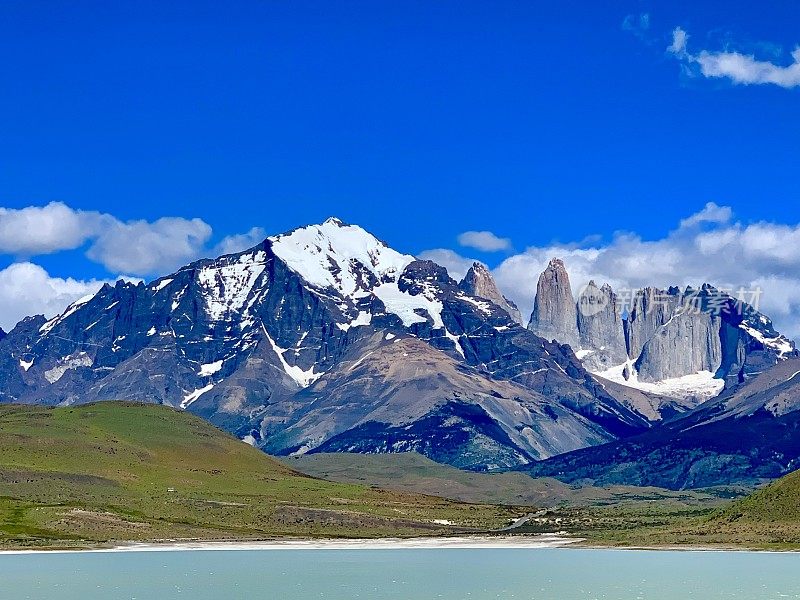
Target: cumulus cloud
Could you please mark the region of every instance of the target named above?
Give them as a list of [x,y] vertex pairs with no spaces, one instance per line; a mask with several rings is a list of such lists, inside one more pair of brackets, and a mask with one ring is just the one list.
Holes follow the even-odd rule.
[[51,277],[41,266],[28,262],[13,263],[0,271],[0,327],[8,331],[19,321],[26,316],[43,313],[48,318],[60,313],[70,304],[83,296],[97,292],[106,281],[100,280],[79,280],[68,278]]
[[260,227],[253,227],[246,233],[227,236],[220,241],[213,249],[212,255],[216,256],[236,253],[250,248],[258,244],[264,240],[267,235],[264,229]]
[[458,235],[458,242],[461,246],[473,248],[485,252],[493,252],[511,249],[511,240],[507,238],[501,238],[489,231],[468,231]]
[[19,259],[87,246],[86,255],[89,259],[101,264],[112,273],[127,273],[144,276],[163,274],[205,255],[212,256],[239,251],[256,244],[266,236],[261,228],[253,228],[246,233],[228,236],[211,248],[207,245],[213,233],[210,225],[197,218],[165,217],[151,222],[143,220],[123,221],[105,212],[76,210],[61,202],[52,202],[44,206],[32,206],[20,209],[0,208],[0,254],[9,254]]
[[733,218],[733,213],[730,207],[724,206],[720,206],[713,202],[708,202],[702,210],[680,221],[680,229],[687,229],[701,225],[705,223],[712,224],[723,224],[728,222]]
[[11,254],[28,256],[51,253],[79,247],[102,226],[104,218],[100,213],[74,210],[59,202],[52,202],[44,206],[31,206],[20,209],[9,209],[0,207],[0,252]]
[[[523,312],[531,314],[538,276],[553,256],[564,259],[576,294],[592,278],[598,283],[608,282],[617,290],[630,290],[652,285],[662,287],[691,285],[696,287],[705,282],[734,291],[744,288],[749,292],[761,289],[759,308],[774,320],[778,329],[789,336],[800,337],[800,226],[766,222],[743,224],[734,220],[733,211],[728,207],[709,203],[700,211],[682,220],[671,233],[660,239],[645,240],[634,234],[618,234],[608,244],[596,244],[587,248],[575,243],[531,247],[506,259],[492,271],[503,293],[516,302]],[[462,268],[469,260],[451,251],[433,250],[422,254],[432,257],[446,256],[448,263]]]
[[702,50],[697,53],[690,53],[688,49],[688,34],[679,26],[673,30],[672,42],[666,50],[688,65],[696,65],[703,76],[710,78],[726,78],[737,84],[751,85],[756,84],[771,84],[786,88],[800,87],[800,46],[791,53],[792,63],[784,66],[769,61],[757,59],[753,54],[746,54],[735,51],[714,51]]
[[107,224],[99,234],[87,252],[87,257],[94,261],[102,264],[112,272],[129,272],[135,274],[148,274],[170,271],[198,257],[212,233],[211,227],[202,220],[165,217],[152,222],[142,221],[133,221],[125,223],[115,220]]

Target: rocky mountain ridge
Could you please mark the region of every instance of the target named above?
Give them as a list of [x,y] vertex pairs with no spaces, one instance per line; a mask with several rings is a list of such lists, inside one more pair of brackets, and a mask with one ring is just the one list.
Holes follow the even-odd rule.
[[800,467],[800,358],[792,357],[769,367],[765,371],[727,389],[719,396],[684,414],[637,436],[557,456],[526,468],[534,476],[553,476],[570,483],[591,483],[597,485],[637,485],[684,489],[725,485],[756,485],[784,475]]
[[650,287],[633,292],[628,302],[623,302],[607,283],[599,289],[593,280],[574,298],[564,261],[553,259],[539,278],[536,301],[528,328],[539,336],[570,344],[587,369],[605,379],[653,393],[691,401],[687,406],[695,405],[719,393],[726,385],[731,386],[796,353],[793,342],[775,331],[771,321],[748,303],[708,284],[696,289],[689,287],[682,291],[675,287],[664,290]]
[[516,323],[522,325],[523,321],[521,313],[519,309],[514,302],[502,295],[487,267],[481,263],[475,262],[470,268],[464,278],[459,284],[459,288],[468,294],[489,300],[507,312]]
[[457,284],[440,265],[397,252],[359,227],[333,219],[270,238],[244,252],[198,261],[148,284],[119,282],[77,302],[56,318],[30,317],[19,323],[0,343],[0,401],[58,405],[114,400],[160,403],[193,412],[230,431],[246,441],[278,454],[352,448],[362,452],[390,452],[413,448],[436,459],[474,469],[509,467],[640,432],[648,427],[647,419],[611,394],[586,371],[569,348],[543,339],[516,323],[511,303],[505,302],[485,268],[474,267],[472,276]]

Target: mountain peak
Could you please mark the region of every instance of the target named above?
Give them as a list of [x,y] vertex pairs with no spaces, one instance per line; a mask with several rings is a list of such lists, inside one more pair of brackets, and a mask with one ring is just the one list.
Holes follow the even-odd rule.
[[506,311],[517,324],[522,324],[522,318],[517,306],[503,296],[499,290],[488,268],[483,264],[476,261],[459,284],[459,288],[470,295],[488,299]]
[[413,256],[401,254],[359,226],[347,224],[332,216],[321,224],[306,226],[281,235],[270,237],[273,252],[293,270],[313,286],[322,289],[332,287],[344,296],[351,296],[360,288],[363,277],[371,275],[379,281],[397,278],[404,268],[414,260]]
[[566,271],[565,265],[562,259],[554,257],[549,261],[547,269],[550,270]]
[[569,277],[563,261],[558,258],[552,258],[544,272],[539,277],[533,312],[527,329],[548,340],[557,340],[561,343],[566,343],[578,348],[578,338],[576,305],[572,292]]
[[474,261],[471,267],[471,269],[476,270],[474,271],[487,272],[488,274],[488,268],[482,263],[478,261]]

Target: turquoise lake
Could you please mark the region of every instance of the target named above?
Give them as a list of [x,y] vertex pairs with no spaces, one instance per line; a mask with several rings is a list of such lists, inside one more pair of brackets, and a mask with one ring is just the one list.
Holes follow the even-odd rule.
[[102,598],[150,600],[262,598],[279,600],[340,599],[416,599],[475,600],[506,598],[546,600],[618,599],[623,600],[738,599],[742,600],[800,598],[800,554],[778,553],[641,551],[571,549],[447,549],[341,550],[245,550],[0,554],[0,598],[18,600],[23,598],[64,600]]

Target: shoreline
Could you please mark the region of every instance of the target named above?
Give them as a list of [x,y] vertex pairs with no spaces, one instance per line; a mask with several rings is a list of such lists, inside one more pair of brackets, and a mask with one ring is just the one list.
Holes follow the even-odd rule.
[[385,550],[444,549],[562,549],[637,552],[737,552],[786,554],[800,552],[792,549],[783,550],[746,547],[702,545],[672,546],[606,546],[594,544],[585,538],[573,537],[562,534],[530,534],[528,535],[490,536],[484,535],[468,536],[365,539],[338,539],[332,538],[310,539],[280,539],[256,541],[165,541],[127,543],[106,547],[17,549],[0,549],[0,555],[57,554],[143,552],[230,551],[292,550]]
[[310,539],[281,539],[258,541],[174,541],[129,543],[106,547],[70,548],[12,549],[0,550],[0,555],[14,554],[149,552],[204,551],[300,550],[389,550],[412,549],[496,549],[509,548],[530,549],[561,548],[580,543],[584,539],[555,534],[534,534],[523,536],[473,536],[355,539],[338,539],[332,538]]

